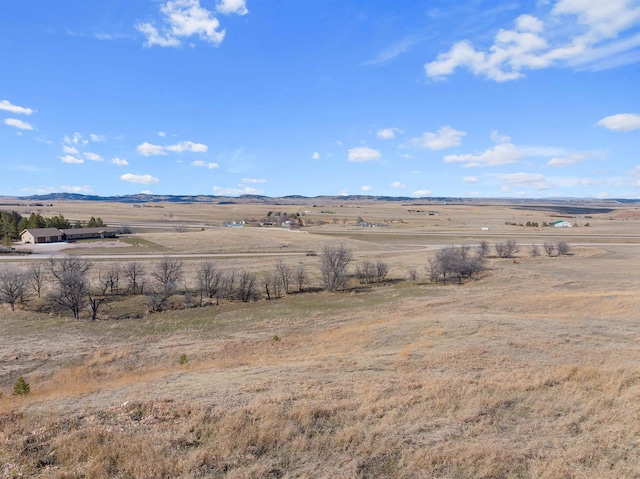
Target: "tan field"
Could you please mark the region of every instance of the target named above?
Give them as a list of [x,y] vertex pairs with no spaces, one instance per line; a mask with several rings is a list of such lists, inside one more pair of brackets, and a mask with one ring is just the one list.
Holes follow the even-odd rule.
[[[128,205],[72,202],[55,204],[44,215],[60,214],[73,219],[100,215],[106,224],[131,224],[135,234],[119,240],[131,246],[119,248],[82,244],[65,251],[97,257],[93,275],[113,264],[137,260],[151,270],[165,254],[183,258],[187,287],[193,287],[195,269],[204,260],[214,261],[223,270],[244,269],[262,276],[274,270],[278,258],[293,268],[303,265],[312,281],[308,290],[269,301],[239,302],[147,313],[142,296],[120,295],[95,321],[77,320],[36,307],[45,301],[30,298],[13,312],[3,304],[0,316],[0,476],[64,478],[248,477],[373,478],[640,478],[640,210],[632,206],[579,214],[560,213],[547,205],[535,210],[505,205],[411,205],[396,203],[335,203],[319,205],[161,205],[165,208],[132,208]],[[484,239],[492,244],[514,238],[521,246],[515,259],[488,258],[486,272],[460,285],[430,283],[424,267],[441,246],[478,243]],[[355,254],[350,269],[364,260],[382,259],[391,267],[385,283],[361,286],[353,278],[345,292],[321,292],[318,256],[326,245],[342,244]],[[260,219],[270,211],[305,212],[300,232],[276,227],[221,228],[224,222]],[[572,244],[570,256],[530,258],[528,245],[562,240]],[[525,227],[526,222],[552,222],[565,215],[575,228]],[[32,391],[27,395],[11,395],[18,376],[26,377]],[[31,259],[3,258],[4,268],[25,268]],[[356,226],[358,216],[376,227]],[[408,279],[411,268],[419,273],[416,281]],[[175,225],[187,225],[183,233],[172,230]]]

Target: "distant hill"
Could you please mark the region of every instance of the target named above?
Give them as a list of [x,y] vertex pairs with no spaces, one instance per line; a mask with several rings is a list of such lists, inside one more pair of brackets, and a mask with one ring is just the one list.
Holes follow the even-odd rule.
[[640,199],[600,199],[578,198],[538,198],[534,199],[520,198],[467,198],[445,197],[422,197],[355,195],[334,196],[326,195],[311,197],[299,195],[291,195],[280,197],[271,197],[260,195],[223,196],[205,195],[161,195],[139,194],[116,196],[107,196],[87,195],[72,193],[52,193],[44,195],[36,195],[21,197],[0,197],[0,201],[18,201],[32,203],[50,203],[56,201],[90,201],[132,203],[198,203],[233,204],[252,203],[277,205],[298,204],[316,204],[326,202],[398,202],[409,203],[413,205],[427,205],[447,203],[452,204],[496,204],[519,205],[547,204],[552,205],[570,205],[601,206],[614,207],[640,203]]

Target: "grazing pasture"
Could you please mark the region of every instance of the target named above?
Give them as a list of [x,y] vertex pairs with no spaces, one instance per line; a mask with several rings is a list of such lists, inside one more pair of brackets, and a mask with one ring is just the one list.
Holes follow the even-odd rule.
[[[149,274],[166,256],[182,260],[184,273],[171,307],[150,313],[143,295],[117,294],[94,322],[47,309],[46,298],[35,298],[33,292],[13,310],[4,303],[0,315],[0,477],[17,477],[274,477],[609,478],[638,477],[640,470],[640,235],[634,206],[571,217],[574,228],[526,227],[526,222],[554,222],[557,209],[517,209],[508,205],[413,205],[338,201],[322,205],[195,205],[163,204],[164,208],[131,208],[127,205],[71,202],[56,204],[51,210],[66,217],[100,216],[109,226],[116,221],[140,226],[122,241],[140,245],[127,248],[83,248],[0,258],[2,270],[26,269],[38,255],[92,254],[91,282],[113,265],[139,261]],[[195,287],[201,261],[213,261],[220,270],[251,271],[260,280],[276,271],[278,259],[292,270],[303,266],[309,277],[308,289],[267,301],[263,292],[257,301],[224,300],[201,307],[184,307],[183,292]],[[384,282],[362,285],[352,276],[346,289],[331,294],[322,290],[319,259],[325,246],[342,245],[353,253],[350,274],[364,261],[385,261],[390,267]],[[474,255],[483,239],[490,244],[484,271],[460,284],[431,282],[426,267],[439,250],[450,245],[469,245]],[[276,210],[304,213],[302,230],[266,227],[223,228],[224,222],[259,219]],[[562,241],[572,245],[567,256],[546,256],[542,243]],[[499,259],[493,245],[510,240],[518,242],[514,259]],[[13,395],[13,387],[20,376],[30,384],[30,394]],[[543,254],[531,258],[530,244],[538,244]],[[170,226],[181,222],[189,226],[181,233]],[[358,226],[359,217],[376,227]]]

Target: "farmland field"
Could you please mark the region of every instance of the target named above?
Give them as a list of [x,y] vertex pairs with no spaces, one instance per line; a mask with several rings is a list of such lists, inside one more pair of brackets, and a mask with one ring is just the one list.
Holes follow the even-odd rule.
[[[322,205],[205,205],[162,204],[155,208],[134,208],[120,203],[60,202],[41,214],[61,214],[70,219],[100,216],[108,224],[127,224],[133,232],[120,238],[121,247],[80,242],[56,252],[35,246],[27,256],[3,255],[3,270],[26,269],[35,261],[78,254],[95,262],[90,274],[95,282],[107,268],[137,260],[150,272],[165,258],[179,258],[185,266],[181,292],[195,288],[197,267],[208,260],[224,271],[252,271],[260,280],[275,270],[277,262],[307,271],[309,286],[274,300],[208,302],[204,307],[184,307],[179,293],[163,311],[149,312],[144,295],[116,294],[94,321],[47,309],[45,298],[29,297],[13,311],[4,303],[0,316],[0,477],[359,477],[608,478],[639,477],[640,466],[640,210],[632,206],[599,210],[558,210],[543,204],[528,209],[510,205],[438,204],[423,206],[378,202],[328,202]],[[349,272],[364,261],[385,261],[390,271],[384,282],[360,285],[353,277],[343,292],[323,292],[318,263],[324,247],[342,245],[354,254]],[[430,258],[449,245],[469,245],[473,253],[484,239],[492,246],[484,272],[460,284],[431,282],[426,270]],[[530,257],[530,245],[562,241],[571,244],[570,255]],[[301,213],[302,229],[255,225],[279,212]],[[492,245],[514,239],[521,248],[514,258],[498,259]],[[12,395],[13,385],[21,375],[30,383],[29,395]],[[576,225],[572,228],[534,227],[561,217]],[[246,221],[243,228],[224,228],[225,223]]]

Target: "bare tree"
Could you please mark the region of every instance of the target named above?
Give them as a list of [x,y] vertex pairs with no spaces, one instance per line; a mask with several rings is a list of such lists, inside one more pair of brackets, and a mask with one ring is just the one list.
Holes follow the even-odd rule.
[[286,294],[291,293],[289,288],[291,280],[291,271],[288,265],[287,266],[281,258],[276,261],[276,271],[280,274],[281,280],[282,285]]
[[484,240],[479,243],[479,244],[477,252],[478,257],[483,258],[484,258],[488,255],[490,251],[490,247],[488,241]]
[[541,253],[540,250],[539,246],[536,244],[532,244],[530,248],[530,253],[531,257],[535,258],[540,256]]
[[112,294],[118,294],[119,290],[120,267],[116,264],[112,264],[108,269],[101,269],[98,274],[98,282],[100,289],[100,294],[105,295],[108,291]]
[[218,290],[221,288],[223,272],[217,268],[215,262],[210,261],[201,263],[196,270],[196,274],[198,286],[198,290],[200,299],[200,306],[202,306],[204,297],[211,299],[218,296]]
[[98,312],[101,305],[107,302],[109,298],[105,294],[95,293],[90,290],[88,292],[88,298],[89,308],[91,312],[91,320],[94,321],[97,319]]
[[48,271],[53,277],[55,281],[60,282],[66,274],[73,271],[85,276],[94,264],[77,256],[70,255],[63,258],[51,258],[47,261],[47,265],[46,267]]
[[243,302],[248,302],[252,300],[257,300],[258,296],[256,288],[257,278],[254,273],[243,270],[240,272],[237,284],[237,294],[239,299]]
[[427,268],[427,272],[431,281],[437,282],[441,281],[444,283],[454,278],[460,283],[466,278],[470,278],[474,275],[484,270],[484,257],[477,255],[469,255],[467,250],[463,247],[457,247],[451,246],[438,251],[434,257],[430,259]]
[[376,277],[378,282],[383,282],[388,274],[389,270],[389,264],[381,260],[377,260],[375,263]]
[[374,282],[375,272],[375,267],[373,263],[369,261],[364,261],[362,264],[356,264],[355,275],[358,280],[359,284],[368,284]]
[[324,246],[320,259],[321,262],[320,267],[323,284],[326,291],[333,292],[343,289],[347,286],[348,280],[348,273],[347,268],[352,259],[352,253],[344,247],[344,245],[338,246]]
[[26,290],[28,277],[24,272],[15,270],[11,271],[6,270],[0,272],[0,302],[4,302],[9,304],[12,311],[15,311],[15,304],[18,300],[22,300]]
[[571,249],[570,245],[567,242],[563,241],[559,241],[556,246],[557,252],[559,256],[562,255],[567,255],[570,253]]
[[32,288],[36,292],[38,297],[41,297],[42,290],[47,278],[47,272],[42,262],[41,261],[37,261],[30,264],[28,271],[28,281]]
[[236,279],[236,274],[235,270],[231,270],[226,272],[223,276],[223,278],[220,296],[216,296],[216,304],[219,304],[219,298],[225,298],[232,302],[236,297],[236,291],[235,287]]
[[176,293],[178,284],[182,277],[183,271],[183,264],[181,260],[167,256],[164,256],[151,273],[152,277],[161,285],[165,299]]
[[511,259],[519,250],[516,240],[508,240],[504,243],[496,243],[495,247],[497,255],[501,258],[506,258]]
[[75,320],[79,320],[81,310],[85,304],[89,291],[89,282],[87,278],[87,273],[88,269],[62,269],[57,271],[56,280],[56,286],[49,296],[52,303],[60,308],[67,309],[71,311]]
[[119,294],[119,282],[121,270],[118,264],[112,264],[110,268],[108,269],[107,273],[109,288],[111,294]]
[[409,270],[409,277],[412,282],[416,282],[418,279],[418,271],[415,269],[413,268]]
[[145,272],[144,266],[138,262],[130,262],[125,265],[123,272],[125,278],[126,278],[128,285],[128,289],[132,294],[143,293],[143,279]]
[[554,243],[548,242],[544,242],[543,246],[546,253],[549,257],[553,256],[556,250],[556,246]]
[[295,276],[297,288],[299,293],[303,292],[308,282],[308,279],[304,265],[299,265],[296,271]]

